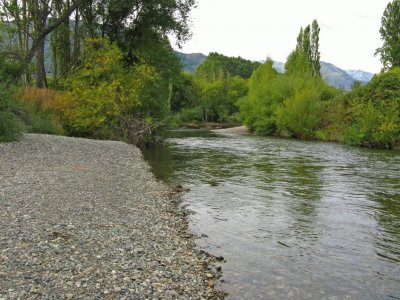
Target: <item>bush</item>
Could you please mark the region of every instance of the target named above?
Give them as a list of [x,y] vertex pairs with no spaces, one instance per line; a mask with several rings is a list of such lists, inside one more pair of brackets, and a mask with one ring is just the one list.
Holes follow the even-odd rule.
[[0,111],[0,142],[9,142],[17,140],[22,136],[22,126],[21,122],[18,118],[17,116],[10,112],[4,111]]
[[200,122],[203,121],[204,112],[203,111],[202,107],[197,107],[195,108],[191,108],[181,109],[183,110],[179,113],[179,117],[181,121],[182,122],[189,122],[196,121]]
[[305,77],[301,77],[296,75],[282,75],[276,74],[271,61],[268,61],[255,71],[249,82],[249,95],[239,102],[240,110],[240,114],[244,123],[253,131],[259,134],[279,135],[310,139],[317,137],[315,132],[319,131],[318,138],[327,139],[327,133],[324,133],[320,130],[326,125],[323,121],[323,115],[329,102],[338,95],[338,90],[330,87],[319,78]]
[[345,143],[358,146],[380,148],[392,148],[396,145],[400,144],[400,91],[398,87],[400,86],[400,68],[395,68],[387,72],[375,76],[372,81],[363,87],[358,87],[343,100],[344,105],[347,113],[344,123],[343,129],[341,135],[341,140]]
[[[163,121],[156,118],[164,118],[168,96],[162,95],[161,91],[165,90],[166,82],[162,82],[160,75],[151,66],[144,64],[137,64],[132,68],[124,68],[123,54],[118,47],[103,39],[87,40],[81,67],[73,71],[67,79],[63,82],[64,92],[57,96],[57,103],[63,108],[63,117],[64,127],[70,135],[112,139],[130,139],[142,130],[140,126],[135,129],[135,125],[144,124],[150,128],[158,127]],[[137,133],[131,131],[138,131]]]
[[240,110],[240,116],[244,123],[248,126],[251,131],[254,131],[259,134],[274,134],[276,130],[276,125],[274,111],[280,105],[285,98],[287,90],[286,81],[282,81],[283,76],[278,75],[273,66],[272,60],[269,60],[255,70],[249,81],[249,85],[248,96],[241,99],[238,103]]
[[280,133],[286,133],[293,137],[305,139],[311,139],[315,137],[314,132],[320,128],[322,116],[322,104],[320,100],[320,94],[314,86],[310,88],[296,91],[293,96],[285,100],[282,106],[279,107],[276,111],[277,126]]
[[10,142],[19,139],[22,135],[22,126],[21,122],[14,112],[17,110],[16,104],[8,88],[4,83],[0,83],[0,142]]

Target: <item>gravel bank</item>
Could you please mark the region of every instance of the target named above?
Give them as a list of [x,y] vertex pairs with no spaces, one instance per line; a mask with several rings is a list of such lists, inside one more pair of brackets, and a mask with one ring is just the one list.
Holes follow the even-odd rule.
[[185,213],[178,210],[170,190],[155,180],[137,148],[120,142],[87,140],[55,136],[29,134],[19,142],[0,146],[0,299],[160,299],[197,299],[217,297],[218,293],[207,286],[213,286],[212,275],[207,266],[213,258],[194,250],[193,238],[188,234]]
[[229,128],[212,130],[212,132],[224,134],[234,134],[247,135],[251,134],[247,126],[240,126],[236,127],[233,127]]

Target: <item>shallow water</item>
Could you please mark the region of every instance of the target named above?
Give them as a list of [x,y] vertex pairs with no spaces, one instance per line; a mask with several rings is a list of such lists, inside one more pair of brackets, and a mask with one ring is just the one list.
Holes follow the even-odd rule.
[[191,190],[182,195],[183,205],[192,212],[190,216],[190,229],[197,234],[206,236],[197,240],[198,246],[217,256],[223,256],[226,260],[222,267],[224,282],[217,287],[229,292],[232,299],[400,299],[400,152],[360,149],[336,144],[234,135],[221,135],[189,131],[173,133],[166,143],[148,148],[144,154],[158,177],[172,184],[180,184]]

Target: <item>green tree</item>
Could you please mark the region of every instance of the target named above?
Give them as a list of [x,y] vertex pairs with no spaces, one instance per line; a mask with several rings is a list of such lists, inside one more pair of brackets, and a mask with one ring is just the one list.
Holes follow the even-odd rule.
[[316,131],[322,128],[323,112],[325,104],[325,100],[330,100],[332,96],[328,94],[330,92],[330,88],[321,80],[312,78],[302,78],[298,77],[291,80],[292,91],[290,94],[276,110],[276,120],[279,134],[281,135],[305,139],[311,139],[316,137],[315,135]]
[[[71,51],[70,28],[70,20],[68,19],[50,34],[51,57],[52,59],[53,73],[55,80],[59,79],[64,79],[69,74],[71,67]],[[69,1],[55,0],[53,2],[53,14],[55,18],[60,16],[67,10],[70,5]]]
[[105,0],[93,0],[91,1],[86,1],[81,11],[86,30],[91,37],[100,37],[107,38],[114,43],[125,53],[126,62],[131,65],[137,62],[136,50],[143,36],[149,36],[146,32],[157,33],[160,39],[169,36],[174,36],[180,45],[190,37],[190,11],[195,5],[195,0],[129,0],[125,1]]
[[290,75],[307,77],[310,76],[315,78],[321,76],[320,71],[320,62],[319,41],[319,37],[320,29],[318,24],[316,20],[314,20],[311,27],[309,24],[305,29],[301,28],[299,34],[297,38],[297,44],[295,49],[288,57],[285,67],[286,74]]
[[341,140],[348,144],[368,147],[391,148],[400,143],[400,91],[398,87],[400,86],[400,68],[395,67],[387,72],[376,75],[367,85],[356,88],[349,94],[343,100],[345,108],[345,117],[340,121],[342,126],[342,133]]
[[394,0],[388,4],[383,14],[381,21],[381,26],[380,31],[381,39],[383,43],[382,47],[378,48],[375,54],[379,54],[381,58],[381,61],[385,69],[388,69],[392,67],[400,67],[400,0]]
[[16,32],[11,46],[17,45],[17,53],[12,48],[7,50],[7,54],[11,57],[20,61],[26,72],[31,61],[35,56],[35,77],[37,87],[42,88],[47,87],[47,80],[44,63],[44,54],[45,38],[62,24],[68,20],[71,15],[85,0],[74,0],[69,7],[60,15],[53,18],[52,22],[48,22],[52,16],[53,0],[0,0],[0,9],[5,16],[9,27],[15,28]]
[[260,64],[260,63],[244,59],[240,57],[228,57],[221,54],[215,53],[210,53],[207,58],[202,64],[198,66],[195,73],[197,77],[201,77],[206,80],[216,80],[224,77],[235,76],[239,76],[245,79],[250,78],[253,72]]
[[194,74],[184,72],[180,75],[179,79],[175,82],[173,89],[173,93],[171,101],[171,108],[172,112],[177,113],[185,109],[192,109],[201,105],[200,101],[199,90],[194,78]]
[[271,59],[267,59],[267,61],[253,72],[248,84],[249,88],[248,95],[239,101],[240,116],[243,121],[251,130],[259,134],[274,134],[276,131],[275,110],[282,102],[285,99],[288,92],[287,87],[288,80],[282,80],[284,75],[279,75],[273,67],[273,62]]
[[320,28],[318,24],[317,20],[313,20],[312,24],[311,39],[311,47],[310,51],[311,53],[312,71],[313,77],[320,77],[321,75],[320,55],[319,48],[319,38]]
[[86,41],[82,66],[73,72],[64,82],[66,91],[58,101],[63,102],[66,108],[64,112],[66,124],[70,134],[85,136],[95,136],[100,137],[121,136],[124,130],[121,122],[132,116],[141,115],[141,106],[145,104],[148,96],[147,92],[153,89],[152,85],[158,78],[154,68],[144,65],[138,65],[131,69],[123,68],[123,55],[120,49],[106,40],[96,39]]
[[287,59],[287,61],[285,65],[285,74],[289,76],[300,77],[302,77],[307,78],[312,76],[312,65],[310,64],[309,57],[306,53],[302,51],[294,50],[295,51],[291,52]]

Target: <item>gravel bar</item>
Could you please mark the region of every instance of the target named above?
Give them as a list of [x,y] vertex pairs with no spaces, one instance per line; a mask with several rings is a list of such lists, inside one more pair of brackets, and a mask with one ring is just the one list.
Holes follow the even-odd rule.
[[186,212],[178,209],[178,201],[169,188],[155,179],[138,148],[121,142],[92,140],[46,135],[26,134],[21,141],[7,144],[0,144],[0,299],[199,299],[222,298],[223,294],[213,288],[215,274],[210,270],[215,258],[195,249],[194,238],[187,230]]

